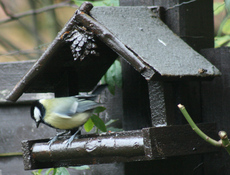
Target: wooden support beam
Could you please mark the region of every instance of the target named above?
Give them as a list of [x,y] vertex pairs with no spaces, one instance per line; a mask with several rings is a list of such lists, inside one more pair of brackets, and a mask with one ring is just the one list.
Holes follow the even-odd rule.
[[[86,135],[82,136],[78,139],[75,139],[69,147],[66,147],[65,140],[67,138],[55,142],[50,149],[47,140],[27,140],[22,142],[24,164],[25,170],[47,168],[52,167],[81,165],[102,163],[125,162],[142,161],[147,160],[164,159],[169,157],[178,156],[207,153],[219,150],[198,137],[188,124],[182,126],[171,126],[155,128],[145,128],[141,130],[128,131],[113,133],[107,133],[99,135]],[[200,124],[199,127],[208,135],[212,137],[216,134],[215,124]]]
[[149,101],[150,105],[151,115],[152,126],[156,127],[165,126],[167,125],[166,107],[165,99],[164,86],[163,82],[150,80],[148,83]]

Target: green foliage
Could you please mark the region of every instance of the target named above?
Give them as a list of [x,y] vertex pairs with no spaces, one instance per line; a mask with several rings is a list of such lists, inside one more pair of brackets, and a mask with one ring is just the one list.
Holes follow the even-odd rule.
[[93,129],[94,125],[94,124],[91,118],[89,118],[87,122],[84,124],[84,128],[86,132],[89,132]]
[[120,89],[122,86],[122,78],[121,65],[120,61],[116,60],[115,60],[113,64],[110,67],[104,76],[102,77],[101,82],[104,84],[108,84],[108,88],[110,92],[110,93],[114,95],[115,93],[115,86],[119,87]]
[[230,0],[225,0],[225,6],[228,14],[230,11]]
[[[61,168],[51,168],[45,171],[44,175],[70,175],[67,169],[63,167],[59,167]],[[34,171],[31,173],[34,175],[42,175],[43,173],[42,174],[43,169],[38,169],[40,170]]]
[[[93,5],[94,6],[119,6],[119,0],[89,0],[89,3],[90,1]],[[74,3],[79,6],[84,2],[86,1],[84,0],[73,0]]]
[[108,127],[108,126],[117,121],[117,120],[112,119],[108,121],[105,125],[107,128],[107,131],[114,132],[119,132],[124,130],[120,128]]
[[120,128],[111,127],[107,127],[107,130],[110,132],[120,132],[124,130]]
[[230,46],[230,41],[229,43],[230,39],[230,35],[225,35],[223,36],[215,37],[215,48],[223,46]]
[[214,14],[214,15],[218,15],[219,14],[225,10],[225,3],[216,2],[213,4]]
[[107,130],[105,124],[101,118],[97,115],[93,114],[91,117],[91,119],[96,127],[102,131],[102,132],[106,132]]
[[[46,175],[70,175],[67,169],[68,168],[61,167],[59,168],[51,168],[47,170],[43,173],[42,173],[43,169],[38,169],[40,170],[34,171],[31,173],[34,175],[44,175],[42,174]],[[87,165],[82,165],[84,166],[70,167],[69,168],[77,170],[86,170],[91,168]]]
[[106,108],[101,106],[96,108],[95,108],[93,112],[93,113],[97,113],[97,115],[93,114],[89,120],[84,124],[84,128],[86,132],[90,132],[93,128],[95,126],[103,132],[104,132],[108,131],[106,129],[106,127],[104,123],[99,117],[99,113],[104,111]]
[[81,165],[83,166],[72,167],[68,167],[76,170],[86,170],[91,168],[87,165]]
[[106,108],[102,106],[98,106],[100,107],[95,108],[93,112],[94,113],[100,113],[106,110]]
[[42,169],[40,169],[36,171],[32,171],[32,174],[35,175],[41,175],[42,173]]
[[230,18],[227,18],[222,28],[222,33],[223,33],[227,35],[229,35],[230,33]]
[[215,47],[218,48],[216,47],[226,46],[230,46],[230,0],[225,0],[225,3],[214,3],[214,15],[217,15],[226,10],[227,13],[225,17],[221,23],[218,30],[217,35],[215,38]]

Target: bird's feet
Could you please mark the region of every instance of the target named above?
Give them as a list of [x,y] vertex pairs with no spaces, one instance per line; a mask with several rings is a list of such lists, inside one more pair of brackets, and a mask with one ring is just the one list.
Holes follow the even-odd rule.
[[81,131],[82,127],[78,127],[80,128],[68,139],[66,143],[66,147],[70,146],[72,142],[75,138],[78,138],[77,134]]
[[59,135],[57,135],[51,139],[48,143],[49,145],[49,149],[50,149],[52,144],[56,141],[58,140]]
[[72,135],[69,139],[65,141],[66,143],[66,147],[70,146],[72,142],[75,138],[78,138],[78,135],[77,137],[74,133],[74,135]]
[[50,149],[52,144],[59,139],[58,138],[58,137],[63,135],[69,132],[68,130],[66,131],[58,133],[54,138],[53,138],[48,142],[49,146],[49,150]]

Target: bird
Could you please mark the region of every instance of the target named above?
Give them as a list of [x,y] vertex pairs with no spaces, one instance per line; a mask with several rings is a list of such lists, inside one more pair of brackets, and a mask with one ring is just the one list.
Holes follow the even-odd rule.
[[50,127],[57,129],[66,130],[63,132],[59,133],[52,139],[48,142],[49,144],[49,149],[53,143],[61,136],[67,133],[73,131],[77,131],[68,139],[67,146],[71,144],[78,132],[82,129],[82,125],[84,125],[91,116],[94,109],[98,107],[103,105],[103,104],[95,101],[97,97],[107,86],[107,84],[103,84],[95,87],[91,94],[87,94],[71,96],[67,97],[62,97],[47,99],[41,99],[34,102],[30,108],[31,118],[35,121],[37,129],[39,127],[40,123],[42,123]]

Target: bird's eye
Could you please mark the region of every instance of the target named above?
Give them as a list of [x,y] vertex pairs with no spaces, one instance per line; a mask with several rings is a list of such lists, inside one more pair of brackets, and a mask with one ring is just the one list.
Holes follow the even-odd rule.
[[41,113],[39,109],[36,107],[34,109],[34,118],[36,122],[40,121],[41,117]]

